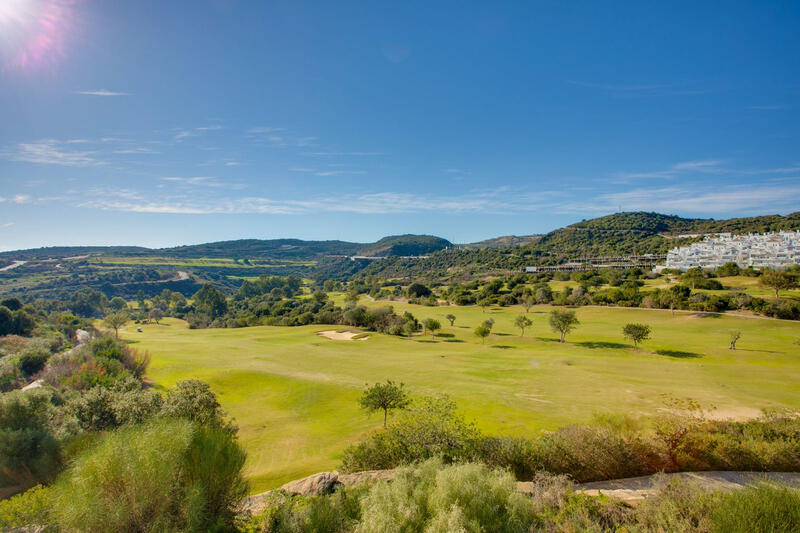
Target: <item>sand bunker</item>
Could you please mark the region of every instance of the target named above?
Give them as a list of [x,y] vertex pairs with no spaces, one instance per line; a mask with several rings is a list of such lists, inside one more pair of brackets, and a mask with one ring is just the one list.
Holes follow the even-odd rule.
[[316,333],[319,335],[332,340],[341,340],[352,341],[352,340],[363,341],[370,337],[369,336],[359,332],[345,331],[339,331],[332,330],[328,331],[323,331]]

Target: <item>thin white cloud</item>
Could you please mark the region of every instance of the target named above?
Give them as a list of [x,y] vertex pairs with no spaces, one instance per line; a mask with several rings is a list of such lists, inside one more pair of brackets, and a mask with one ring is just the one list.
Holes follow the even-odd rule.
[[602,212],[614,212],[620,208],[624,211],[649,211],[706,216],[710,214],[730,213],[757,214],[794,211],[800,206],[800,185],[781,186],[748,184],[719,187],[676,186],[672,187],[640,188],[597,195],[595,200],[584,202],[570,202],[553,206],[554,211],[561,213]]
[[709,159],[707,160],[700,160],[680,162],[673,165],[666,169],[653,171],[635,172],[625,172],[614,174],[618,180],[645,179],[669,179],[674,178],[679,175],[691,172],[710,173],[715,173],[724,172],[720,165],[724,162],[720,160]]
[[159,154],[160,152],[144,147],[135,147],[133,148],[123,148],[111,151],[112,153],[122,155],[152,154]]
[[327,156],[382,156],[387,154],[380,152],[361,152],[356,151],[352,152],[305,152],[301,155],[316,156],[324,157]]
[[211,126],[205,126],[182,130],[174,135],[174,140],[179,141],[191,137],[197,137],[202,135],[210,131],[214,131],[219,130],[224,128],[220,125],[213,125]]
[[[275,199],[261,196],[201,198],[197,196],[167,196],[158,199],[126,198],[119,195],[96,194],[90,199],[82,202],[80,206],[108,210],[149,213],[198,214],[265,214],[298,215],[325,212],[368,214],[377,215],[428,212],[463,213],[503,213],[528,212],[546,208],[548,199],[558,196],[559,192],[521,193],[509,194],[510,191],[501,189],[492,191],[473,191],[462,195],[430,196],[398,192],[383,192],[359,194],[332,194],[309,199]],[[197,184],[205,183],[197,180]]]
[[254,127],[247,130],[246,131],[247,134],[254,135],[286,131],[286,128],[274,127]]
[[5,158],[12,161],[68,166],[84,167],[105,164],[95,159],[93,151],[77,151],[65,148],[65,142],[52,139],[43,139],[34,142],[26,143],[20,143],[2,153]]
[[18,194],[14,196],[13,196],[11,200],[13,202],[19,204],[24,204],[30,202],[31,198],[29,195],[22,194]]
[[315,175],[320,176],[332,176],[350,174],[357,175],[361,174],[365,174],[366,172],[362,170],[332,170],[328,171],[320,171],[315,173]]
[[128,96],[132,94],[127,92],[122,92],[112,91],[104,89],[98,89],[100,90],[77,91],[74,93],[80,95],[101,96],[105,97],[116,96]]

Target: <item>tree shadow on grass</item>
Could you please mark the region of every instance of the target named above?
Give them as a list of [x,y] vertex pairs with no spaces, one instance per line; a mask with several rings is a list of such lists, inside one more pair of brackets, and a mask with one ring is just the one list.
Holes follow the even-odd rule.
[[676,358],[699,358],[704,357],[700,354],[696,353],[677,350],[658,350],[655,352],[659,355]]
[[454,334],[448,333],[437,333],[437,337],[440,338],[453,338],[454,336]]
[[505,333],[494,333],[494,335],[503,337],[506,336],[510,336],[513,334]]
[[437,343],[440,341],[432,340],[423,340],[421,339],[416,342],[423,343]]
[[625,344],[614,342],[592,341],[576,342],[576,344],[583,347],[592,349],[603,348],[608,348],[619,349],[630,348],[631,346]]
[[693,318],[717,318],[717,319],[722,317],[722,313],[710,312],[697,312],[690,315]]
[[463,343],[466,341],[459,339],[447,339],[442,342],[451,343]]
[[492,345],[489,347],[499,349],[512,349],[516,348],[515,346],[507,345]]
[[535,339],[543,342],[560,343],[559,339],[557,338],[550,338],[540,337],[536,336],[538,337],[532,337]]

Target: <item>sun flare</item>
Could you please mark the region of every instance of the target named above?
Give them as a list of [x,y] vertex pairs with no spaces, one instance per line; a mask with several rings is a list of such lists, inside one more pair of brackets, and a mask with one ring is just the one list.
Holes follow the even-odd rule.
[[0,5],[0,57],[5,68],[27,69],[54,64],[63,54],[64,43],[72,22],[72,13],[75,0],[1,0]]

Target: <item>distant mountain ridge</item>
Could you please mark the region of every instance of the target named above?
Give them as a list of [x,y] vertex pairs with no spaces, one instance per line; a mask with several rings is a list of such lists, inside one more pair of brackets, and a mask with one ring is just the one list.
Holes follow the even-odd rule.
[[542,254],[576,257],[585,256],[605,256],[619,254],[663,253],[688,239],[664,238],[679,235],[727,232],[738,233],[762,233],[772,231],[800,229],[800,211],[785,216],[775,215],[736,218],[722,220],[687,218],[650,212],[622,212],[593,219],[581,221],[545,234],[527,248]]
[[100,246],[46,247],[0,253],[0,257],[21,260],[44,260],[91,254],[138,256],[159,256],[180,258],[191,257],[224,258],[269,258],[293,260],[312,259],[325,255],[402,256],[415,256],[428,254],[454,245],[449,241],[436,236],[407,234],[385,237],[374,243],[357,243],[337,240],[317,241],[309,241],[298,239],[242,239],[156,249],[132,246]]
[[[668,237],[680,235],[725,232],[742,233],[800,229],[800,211],[785,216],[773,215],[718,220],[690,218],[647,212],[623,212],[592,219],[584,220],[542,235],[504,236],[454,247],[460,250],[478,252],[504,251],[513,253],[516,249],[525,256],[554,258],[639,253],[664,253],[667,249],[690,240]],[[289,260],[311,260],[326,256],[419,256],[432,254],[455,246],[450,241],[437,236],[405,234],[385,237],[374,243],[358,243],[338,240],[310,241],[298,239],[242,239],[156,249],[133,246],[96,246],[48,247],[0,253],[0,258],[8,260],[39,260],[92,254],[142,256],[229,258],[269,258]]]

